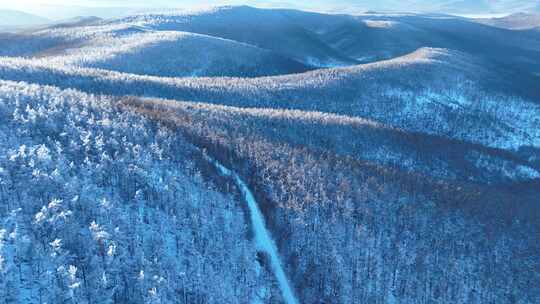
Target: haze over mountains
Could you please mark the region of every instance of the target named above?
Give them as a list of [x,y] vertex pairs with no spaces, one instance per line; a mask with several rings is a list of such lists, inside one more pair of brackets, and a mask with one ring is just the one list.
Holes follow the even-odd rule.
[[52,21],[46,18],[31,14],[20,11],[12,10],[0,9],[0,29],[6,29],[13,30],[27,27],[44,25],[48,24]]
[[[204,7],[220,5],[235,5],[244,4],[264,8],[291,8],[321,12],[359,14],[369,11],[392,12],[407,12],[414,8],[414,12],[474,15],[479,16],[484,15],[488,16],[494,14],[531,13],[540,12],[540,4],[535,0],[501,0],[497,1],[481,0],[444,0],[430,1],[424,0],[418,1],[399,1],[389,0],[379,1],[363,0],[359,1],[341,0],[334,1],[318,0],[306,2],[270,1],[253,0],[249,1],[188,1],[184,0],[178,1],[165,0],[161,1],[155,1],[150,4],[145,2],[131,2],[131,6],[124,1],[107,1],[103,3],[93,3],[84,5],[79,2],[68,2],[58,1],[50,4],[46,1],[30,4],[22,2],[3,3],[0,7],[11,11],[10,15],[0,20],[6,20],[14,18],[15,14],[30,14],[36,17],[56,21],[74,18],[80,16],[93,16],[104,18],[122,17],[132,14],[187,7]],[[26,16],[19,15],[17,23],[30,26],[36,24]]]
[[[26,303],[539,303],[540,225],[540,86],[540,32],[532,28],[531,15],[517,14],[505,19],[478,20],[433,13],[399,13],[327,14],[288,9],[263,9],[243,5],[191,10],[168,10],[107,19],[83,17],[19,33],[0,34],[0,254],[0,300]],[[418,2],[419,8],[490,11],[530,9],[534,1]],[[400,8],[398,1],[379,4]]]
[[477,21],[485,24],[502,28],[518,30],[525,30],[536,29],[536,30],[540,29],[540,12],[536,13],[518,13],[509,15],[509,16],[497,18],[489,18],[477,19]]

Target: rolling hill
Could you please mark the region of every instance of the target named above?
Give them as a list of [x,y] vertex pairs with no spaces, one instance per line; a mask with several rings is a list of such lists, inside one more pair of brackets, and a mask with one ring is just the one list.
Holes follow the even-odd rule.
[[[502,1],[480,0],[468,1],[470,0],[417,0],[413,2],[406,1],[384,0],[374,2],[367,0],[337,0],[328,5],[330,8],[334,8],[338,11],[363,12],[367,11],[396,12],[409,12],[414,9],[414,11],[431,13],[433,12],[449,14],[449,13],[458,14],[478,14],[501,13],[513,13],[523,11],[529,11],[538,9],[538,4],[536,0],[522,0]],[[318,2],[315,0],[311,7],[317,7]]]
[[12,10],[0,9],[0,28],[4,27],[11,28],[22,28],[43,25],[53,22],[46,18],[16,10]]
[[[517,32],[486,26],[467,19],[442,15],[403,15],[399,16],[371,15],[361,15],[357,19],[366,24],[367,28],[360,30],[356,28],[342,28],[330,33],[325,41],[331,45],[342,50],[344,55],[369,62],[396,57],[413,51],[421,47],[445,48],[463,52],[482,58],[506,69],[529,73],[538,71],[540,67],[535,59],[539,56],[540,48],[540,36],[530,32]],[[489,52],[484,51],[489,45]]]
[[224,38],[246,43],[270,50],[312,66],[319,67],[354,64],[356,60],[344,56],[321,40],[317,31],[341,22],[351,22],[351,18],[343,16],[333,16],[310,13],[282,10],[259,9],[246,6],[235,6],[192,12],[184,12],[160,14],[145,14],[128,17],[112,21],[114,23],[122,23],[142,26],[156,30],[184,31]]
[[248,77],[289,74],[308,71],[308,67],[296,61],[280,56],[269,51],[245,44],[220,38],[183,32],[149,31],[143,31],[140,33],[127,36],[127,37],[96,39],[82,47],[66,50],[66,53],[56,57],[48,58],[50,60],[81,67],[89,67],[136,74],[169,77],[202,76],[225,76]]
[[540,28],[540,13],[517,13],[505,17],[499,18],[493,18],[475,19],[475,21],[488,25],[508,29],[517,30],[521,30],[536,29]]
[[[422,14],[366,14],[358,16],[320,14],[280,9],[261,9],[243,6],[234,6],[194,12],[171,12],[164,14],[143,14],[116,20],[111,23],[142,26],[156,30],[187,31],[239,41],[274,51],[288,57],[316,67],[328,67],[348,65],[354,65],[360,62],[372,62],[404,55],[422,47],[446,48],[469,53],[493,62],[509,70],[516,70],[516,77],[524,73],[530,74],[540,72],[540,67],[535,59],[540,55],[540,36],[533,33],[517,33],[507,30],[490,27],[463,18],[444,15]],[[488,44],[491,52],[483,52]]]
[[112,27],[108,26],[102,26],[98,23],[94,24],[95,19],[90,19],[82,20],[84,25],[88,20],[92,26],[78,26],[77,21],[64,23],[59,25],[53,25],[43,28],[10,34],[0,34],[0,40],[4,46],[0,51],[0,56],[21,57],[43,57],[61,54],[65,53],[69,48],[77,48],[92,42],[92,40],[107,37],[119,37],[140,32],[140,29],[124,25],[120,25]]
[[[535,280],[527,270],[530,265],[538,265],[539,261],[534,253],[539,248],[530,233],[539,229],[535,217],[540,211],[534,202],[538,183],[534,181],[493,186],[479,185],[469,181],[462,183],[454,178],[446,181],[419,175],[422,165],[414,161],[410,163],[415,172],[400,171],[395,165],[367,162],[337,151],[347,148],[343,142],[359,136],[356,153],[362,158],[379,149],[378,157],[400,157],[393,153],[400,150],[407,155],[427,156],[430,139],[416,141],[403,133],[397,142],[378,123],[297,111],[265,111],[150,99],[140,100],[129,98],[121,101],[123,107],[169,126],[240,174],[257,194],[274,235],[281,235],[284,240],[277,243],[302,304],[322,301],[354,302],[366,300],[383,302],[388,300],[413,301],[420,294],[446,302],[452,300],[462,303],[486,297],[509,297],[526,301],[536,299],[538,294],[526,287],[528,280]],[[437,288],[409,292],[403,288],[411,279],[420,282],[431,281]],[[465,149],[449,150],[443,158],[430,159],[429,163],[446,162],[456,152],[469,154]],[[483,283],[486,278],[496,278],[502,289],[493,289]],[[447,284],[461,290],[460,295],[438,290]],[[402,274],[396,277],[396,288],[387,280],[395,270]],[[412,139],[414,153],[407,152],[405,138]],[[517,261],[520,255],[530,257],[528,267]],[[374,289],[362,282],[376,282],[382,286]],[[505,256],[494,257],[486,252],[505,252]],[[434,141],[430,145],[448,147],[448,143]],[[358,128],[357,132],[347,133],[347,127]],[[415,256],[414,261],[404,262],[407,256]],[[331,140],[337,134],[345,136],[340,139]],[[473,155],[472,160],[488,160]],[[384,138],[389,140],[388,146],[384,146]],[[453,263],[458,263],[458,267],[449,267]],[[320,288],[316,281],[326,287]]]
[[58,64],[82,67],[92,67],[137,74],[174,77],[193,76],[225,76],[248,77],[290,74],[308,71],[311,67],[271,51],[231,40],[186,32],[154,31],[143,27],[126,24],[105,25],[97,19],[92,18],[59,24],[40,30],[27,33],[1,35],[0,39],[7,47],[0,51],[0,55],[9,56],[27,56],[45,58]]
[[383,122],[388,125],[410,131],[439,135],[495,147],[515,150],[525,146],[538,147],[540,138],[536,127],[539,107],[535,100],[519,96],[522,83],[516,88],[514,82],[488,69],[473,57],[464,54],[438,49],[422,49],[406,56],[386,61],[343,68],[318,70],[300,74],[249,79],[235,78],[168,78],[136,75],[97,69],[65,67],[53,64],[44,59],[40,61],[3,58],[0,62],[0,78],[18,81],[28,81],[68,88],[72,87],[83,91],[117,95],[133,95],[197,101],[244,107],[292,109],[315,111],[368,118]]
[[[354,16],[238,6],[200,10],[145,13],[111,20],[82,19],[19,33],[0,35],[0,280],[0,300],[24,303],[288,303],[539,303],[540,235],[540,86],[540,38],[535,30],[508,30],[445,14],[369,13]],[[468,9],[507,7],[497,2],[435,1],[423,3],[437,8],[452,3]]]
[[49,27],[54,28],[79,27],[84,26],[98,25],[103,19],[98,17],[92,16],[78,16],[73,18],[65,19],[56,22],[52,25]]

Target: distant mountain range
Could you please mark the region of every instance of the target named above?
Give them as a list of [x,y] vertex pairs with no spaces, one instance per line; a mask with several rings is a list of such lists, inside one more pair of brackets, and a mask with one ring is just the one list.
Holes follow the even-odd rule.
[[540,13],[517,13],[505,17],[497,18],[483,18],[477,19],[477,21],[484,24],[507,29],[521,30],[534,29],[540,29]]
[[44,25],[49,23],[52,21],[46,18],[31,14],[20,11],[12,10],[0,10],[0,29],[5,28],[14,28],[30,26]]
[[137,9],[130,7],[89,7],[73,5],[64,5],[42,4],[37,4],[20,10],[32,14],[46,17],[47,18],[56,21],[73,18],[79,16],[94,16],[102,18],[113,18],[128,15],[137,12]]
[[[246,4],[252,6],[272,8],[282,8],[301,9],[322,12],[357,14],[369,11],[392,12],[430,12],[454,14],[472,15],[507,14],[522,12],[540,12],[540,2],[535,0],[496,1],[486,0],[437,0],[433,1],[423,0],[408,1],[386,0],[379,1],[365,0],[354,1],[350,0],[338,0],[334,1],[320,0],[311,1],[306,3],[299,3],[284,1],[261,1],[257,0],[239,1],[219,1],[220,5],[225,3],[236,4]],[[19,25],[30,25],[41,24],[48,19],[57,20],[69,19],[78,16],[95,16],[106,19],[125,16],[137,13],[144,13],[164,9],[154,4],[152,6],[144,7],[117,6],[113,7],[90,7],[75,5],[38,4],[24,9],[18,9],[22,12],[11,10],[0,10],[0,27],[12,21]],[[186,8],[199,7],[205,3],[182,1],[178,8]],[[208,5],[217,4],[218,2],[207,1]]]
[[523,11],[539,11],[540,7],[539,1],[531,0],[501,1],[479,0],[424,0],[408,1],[386,0],[379,1],[363,0],[354,1],[350,0],[342,0],[332,1],[330,5],[327,1],[320,0],[318,1],[312,1],[308,4],[301,5],[276,2],[273,6],[280,7],[291,7],[318,10],[322,7],[327,11],[351,13],[360,13],[368,10],[377,11],[424,12],[433,12],[459,14],[479,14],[502,13],[513,13]]

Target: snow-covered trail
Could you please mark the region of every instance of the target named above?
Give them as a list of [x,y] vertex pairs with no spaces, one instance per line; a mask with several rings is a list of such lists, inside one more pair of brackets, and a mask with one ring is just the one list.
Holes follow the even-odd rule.
[[271,266],[278,283],[280,289],[285,302],[288,304],[297,304],[299,303],[295,296],[294,292],[290,285],[282,265],[278,252],[277,247],[266,227],[265,221],[257,202],[251,191],[247,185],[236,173],[220,164],[220,163],[209,156],[205,155],[206,159],[214,165],[223,176],[229,177],[233,178],[235,182],[240,189],[248,205],[250,212],[250,217],[255,236],[256,247],[267,254],[270,258]]

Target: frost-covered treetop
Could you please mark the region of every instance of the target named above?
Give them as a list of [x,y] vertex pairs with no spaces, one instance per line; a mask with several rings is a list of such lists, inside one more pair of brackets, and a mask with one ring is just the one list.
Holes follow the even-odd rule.
[[220,15],[241,12],[249,11],[253,8],[246,6],[209,6],[205,7],[199,7],[184,9],[176,9],[157,11],[150,13],[145,13],[135,14],[131,16],[119,18],[111,21],[113,23],[123,23],[142,26],[154,25],[158,25],[162,23],[184,23],[189,22],[191,18],[198,17],[210,16],[219,18]]
[[[252,52],[251,56],[256,55],[261,56],[268,55],[270,52],[248,44],[236,42],[231,40],[204,35],[178,31],[143,31],[124,36],[106,35],[99,35],[92,39],[81,47],[72,48],[65,51],[65,54],[48,57],[47,60],[56,64],[84,65],[96,62],[103,62],[118,56],[129,54],[135,54],[146,51],[153,48],[160,53],[159,58],[148,57],[140,58],[142,60],[147,61],[156,66],[162,65],[157,61],[164,60],[169,60],[174,58],[191,57],[191,52],[195,52],[197,48],[201,49],[213,47],[221,52],[222,57],[235,56],[239,56],[248,52]],[[110,32],[103,31],[105,33],[113,33],[112,28]]]

